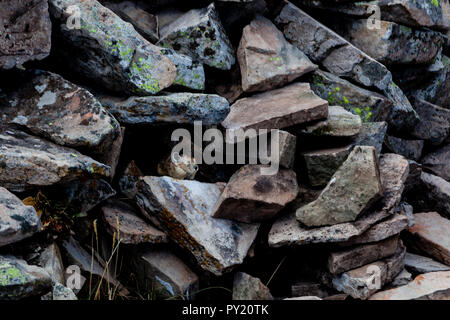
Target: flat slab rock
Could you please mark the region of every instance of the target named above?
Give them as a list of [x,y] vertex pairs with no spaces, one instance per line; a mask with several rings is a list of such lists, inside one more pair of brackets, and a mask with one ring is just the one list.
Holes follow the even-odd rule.
[[117,239],[122,239],[122,243],[127,244],[154,243],[164,243],[168,241],[167,235],[154,227],[139,217],[138,212],[130,205],[124,202],[116,200],[111,200],[101,207],[106,224],[108,233],[112,235],[116,232]]
[[23,63],[33,60],[40,60],[46,57],[50,54],[51,42],[51,23],[48,8],[48,2],[45,0],[2,0],[0,3],[1,10],[0,17],[0,21],[4,22],[0,27],[0,69],[10,69],[16,66],[22,66]]
[[17,300],[29,297],[42,295],[51,290],[52,284],[51,278],[45,270],[37,266],[27,264],[27,262],[10,255],[2,255],[0,258],[0,300]]
[[354,148],[340,168],[336,171],[327,185],[316,200],[300,208],[296,212],[297,220],[309,227],[314,227],[338,224],[353,221],[365,210],[371,205],[381,196],[383,192],[378,165],[378,160],[374,147],[358,146]]
[[229,220],[212,218],[213,208],[224,188],[223,184],[214,184],[185,180],[178,180],[167,177],[143,177],[140,181],[136,198],[138,205],[150,215],[159,221],[159,227],[168,234],[172,240],[192,253],[202,268],[215,274],[220,275],[230,270],[235,266],[242,263],[257,233],[260,224],[251,224],[239,223]]
[[24,205],[20,199],[3,187],[0,187],[0,247],[9,244],[14,243],[29,237],[41,230],[41,222],[34,208],[33,207]]
[[306,73],[314,70],[318,67],[310,62],[307,56],[296,47],[287,42],[283,35],[271,21],[261,16],[257,16],[248,26],[244,27],[237,54],[242,76],[242,87],[245,92],[264,91],[280,87]]
[[224,70],[230,70],[231,66],[235,63],[234,50],[228,38],[222,25],[215,7],[214,2],[207,7],[200,9],[193,9],[180,16],[174,21],[160,29],[160,40],[157,44],[164,47],[168,47],[212,67]]
[[53,184],[66,182],[74,180],[80,177],[110,177],[110,167],[104,165],[72,149],[59,146],[44,140],[13,129],[4,128],[0,128],[0,184],[5,187],[13,191],[22,191],[28,188],[53,185]]
[[139,251],[136,255],[133,262],[136,273],[142,285],[149,290],[154,291],[159,297],[166,298],[181,298],[189,300],[193,298],[198,288],[199,284],[197,275],[193,272],[176,256],[166,249],[153,248]]
[[404,286],[384,291],[379,292],[370,297],[370,300],[417,300],[415,299],[424,300],[441,300],[440,296],[446,295],[448,300],[450,293],[450,271],[444,271],[440,272],[432,272],[419,275],[410,283]]
[[328,115],[328,103],[314,94],[308,83],[295,83],[282,88],[269,91],[236,101],[231,107],[231,111],[222,123],[225,128],[234,131],[252,129],[279,129],[301,123],[317,120],[325,119]]
[[355,221],[351,222],[316,228],[307,228],[303,226],[296,220],[295,211],[298,207],[304,205],[304,201],[297,206],[295,206],[278,219],[273,225],[269,233],[268,241],[270,247],[280,247],[290,245],[301,245],[313,243],[331,243],[347,241],[353,237],[360,235],[367,231],[371,226],[392,214],[396,206],[400,203],[401,197],[408,174],[408,162],[404,157],[394,154],[384,154],[380,159],[380,175],[384,191],[383,196],[369,211],[365,213]]
[[[177,69],[170,59],[161,53],[161,48],[156,47],[146,40],[135,30],[131,24],[124,21],[113,12],[95,0],[84,1],[78,0],[49,0],[50,11],[55,25],[55,36],[61,43],[59,53],[69,68],[85,77],[93,80],[110,90],[130,94],[148,95],[154,94],[171,85],[174,81],[177,73]],[[79,13],[79,26],[72,16]]]
[[432,257],[437,260],[447,265],[450,265],[450,235],[448,231],[450,228],[450,220],[444,218],[435,212],[429,212],[425,213],[418,213],[414,215],[415,225],[407,230],[412,237],[408,237],[408,244]]
[[336,75],[352,79],[358,83],[366,87],[376,87],[382,91],[393,103],[393,107],[390,115],[390,122],[397,130],[404,130],[412,128],[418,121],[418,117],[405,95],[392,81],[392,75],[385,66],[370,57],[330,29],[323,25],[289,2],[285,0],[285,5],[275,20],[276,25],[281,29],[287,40],[296,46],[310,58],[315,63],[322,65],[327,71]]
[[215,218],[231,219],[237,221],[248,223],[259,222],[270,219],[273,217],[290,202],[296,198],[298,191],[297,178],[294,171],[286,169],[279,169],[275,175],[264,175],[260,170],[264,167],[260,165],[246,165],[239,170],[232,176],[214,207],[212,216]]
[[300,132],[308,135],[309,134],[316,136],[333,137],[352,137],[358,135],[361,127],[362,122],[360,116],[354,114],[348,111],[340,106],[328,106],[328,118],[315,124],[308,126]]
[[192,124],[196,121],[202,121],[202,125],[211,125],[221,123],[226,117],[230,110],[229,102],[224,98],[218,95],[210,94],[184,93],[170,93],[158,96],[136,97],[130,97],[126,99],[104,96],[100,96],[99,99],[108,111],[113,114],[119,122],[126,125],[137,124],[158,124],[183,123]]
[[251,276],[247,274],[242,272],[237,272],[234,277],[233,287],[232,300],[274,300],[268,288],[262,283],[260,279]]
[[407,252],[405,258],[405,268],[413,272],[421,274],[421,273],[425,273],[441,271],[450,271],[450,266],[445,265],[434,260],[430,258]]

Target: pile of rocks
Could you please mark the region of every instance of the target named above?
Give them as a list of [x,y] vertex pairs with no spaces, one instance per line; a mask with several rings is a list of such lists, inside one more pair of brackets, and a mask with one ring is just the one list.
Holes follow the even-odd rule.
[[[369,2],[236,0],[200,1],[195,4],[180,1],[0,0],[0,299],[31,298],[53,300],[82,299],[267,299],[313,300],[322,299],[450,299],[450,39],[449,5],[447,0],[382,0]],[[244,141],[250,146],[265,134],[230,139],[239,132],[266,129],[279,138],[276,150],[254,162],[248,149],[239,164],[204,163],[186,154],[172,153],[174,129],[194,131],[194,141],[186,142],[196,150],[205,147],[195,139],[196,123],[226,131],[225,138],[214,136],[215,145],[233,148]],[[267,175],[268,161],[275,155],[277,171]],[[380,18],[373,19],[372,10],[380,11]]]

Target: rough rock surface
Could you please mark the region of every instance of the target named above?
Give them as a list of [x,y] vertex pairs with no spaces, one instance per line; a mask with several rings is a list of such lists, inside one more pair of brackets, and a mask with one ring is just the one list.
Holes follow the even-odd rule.
[[15,300],[43,294],[47,293],[51,289],[52,281],[47,272],[41,268],[33,265],[29,265],[23,260],[10,255],[0,256],[0,300]]
[[140,207],[158,220],[162,229],[168,234],[170,238],[181,246],[189,250],[194,255],[201,267],[217,275],[221,275],[242,262],[255,238],[259,227],[259,224],[245,224],[223,219],[212,218],[213,208],[223,190],[223,185],[184,180],[177,180],[167,177],[145,177],[140,180],[137,201]]
[[416,161],[420,159],[422,152],[424,144],[424,140],[410,140],[399,138],[393,136],[387,135],[385,141],[385,143],[389,150],[394,153],[402,155],[408,159],[416,160]]
[[279,129],[297,124],[326,118],[328,114],[328,103],[324,100],[316,96],[311,90],[309,84],[305,83],[295,83],[282,88],[269,91],[236,101],[231,107],[231,111],[222,123],[225,128],[231,130],[236,131],[241,129],[245,131],[248,129]]
[[232,176],[214,207],[212,217],[216,218],[231,219],[237,221],[248,223],[259,222],[273,218],[279,211],[296,198],[298,191],[297,179],[294,171],[286,169],[281,169],[274,175],[267,175],[261,174],[261,165],[246,165],[239,170]]
[[233,289],[232,298],[234,300],[274,300],[268,288],[262,283],[260,279],[251,276],[243,272],[239,272],[235,274],[233,285]]
[[[64,50],[60,56],[71,55],[64,60],[68,67],[87,78],[100,83],[108,89],[124,93],[145,95],[154,94],[165,88],[169,87],[174,82],[177,71],[175,65],[161,53],[161,49],[153,45],[138,34],[131,24],[125,22],[114,13],[95,0],[84,1],[76,0],[49,0],[51,14],[55,21],[58,39],[63,43]],[[75,11],[79,12],[79,22],[74,16]]]
[[2,0],[0,3],[1,10],[0,17],[0,21],[5,22],[0,25],[0,69],[10,69],[17,66],[20,67],[24,63],[31,60],[40,60],[46,57],[50,54],[51,42],[51,23],[48,11],[48,2],[44,0]]
[[450,182],[447,181],[437,176],[423,172],[421,172],[419,184],[415,189],[415,196],[410,197],[410,200],[417,210],[435,210],[444,216],[450,218]]
[[359,134],[354,139],[353,145],[361,145],[372,146],[376,148],[378,156],[380,155],[387,130],[388,126],[386,122],[366,122],[362,124]]
[[450,266],[450,236],[448,232],[450,225],[450,220],[444,218],[435,212],[429,212],[425,213],[419,213],[414,215],[415,221],[415,225],[408,229],[410,236],[408,239],[407,244],[419,251],[424,252],[428,255],[445,264]]
[[244,28],[237,54],[242,76],[242,87],[245,92],[260,91],[264,91],[280,87],[304,74],[314,70],[316,67],[299,49],[287,42],[282,33],[266,18],[259,16]]
[[33,207],[24,205],[21,200],[4,188],[0,186],[0,247],[9,244],[16,242],[29,237],[35,233],[40,231],[41,227],[41,223],[37,214]]
[[229,112],[230,108],[228,101],[224,98],[217,95],[209,94],[183,93],[171,93],[163,95],[140,97],[131,97],[124,99],[113,97],[103,96],[99,98],[102,103],[108,111],[114,115],[119,122],[126,125],[139,124],[187,123],[191,124],[195,121],[202,121],[202,125],[209,125],[218,124],[223,121]]
[[353,221],[382,195],[383,190],[379,172],[377,155],[374,147],[356,146],[345,161],[332,177],[330,181],[320,195],[317,200],[297,210],[296,216],[299,221],[310,227],[332,225]]
[[104,165],[71,149],[65,148],[16,130],[4,128],[0,130],[0,183],[5,187],[14,191],[20,191],[31,187],[46,186],[58,183],[70,181],[82,176],[93,177],[108,177],[110,174],[110,167]]
[[112,235],[116,232],[116,237],[121,240],[124,244],[155,243],[162,243],[167,242],[168,238],[165,234],[148,223],[139,217],[137,212],[133,207],[122,201],[112,200],[102,207],[103,216],[106,222],[108,232]]
[[448,161],[450,158],[450,144],[447,145],[437,150],[426,155],[422,160],[422,164],[423,168],[430,170],[433,174],[441,177],[446,180],[450,182],[450,162]]
[[137,192],[137,183],[139,179],[143,174],[137,166],[134,161],[131,161],[126,168],[123,174],[119,180],[119,187],[121,194],[122,194],[129,199],[134,199]]
[[420,274],[425,273],[441,271],[450,271],[450,266],[445,265],[434,260],[430,258],[411,253],[407,252],[405,258],[405,268],[412,272]]
[[164,47],[169,47],[183,54],[185,54],[205,64],[218,69],[229,70],[235,62],[234,51],[224,30],[217,13],[214,4],[212,4],[206,8],[191,10],[181,16],[171,23],[160,29],[160,40],[158,44]]

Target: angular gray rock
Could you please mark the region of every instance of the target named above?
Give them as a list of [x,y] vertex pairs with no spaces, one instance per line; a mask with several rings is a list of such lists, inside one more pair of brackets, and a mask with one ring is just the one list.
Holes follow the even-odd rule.
[[59,301],[71,301],[78,300],[77,296],[75,294],[72,290],[72,289],[66,287],[59,283],[55,283],[53,286],[52,295],[52,300]]
[[178,52],[185,54],[203,63],[212,67],[224,70],[230,70],[231,66],[235,63],[234,50],[224,30],[213,3],[206,8],[198,9],[193,9],[184,14],[171,23],[165,26],[160,29],[160,40],[157,45],[171,48]]
[[333,287],[339,291],[345,292],[354,298],[366,300],[386,284],[392,282],[395,278],[404,268],[404,258],[406,250],[400,240],[400,242],[397,250],[394,255],[385,259],[345,272],[338,276],[333,278],[332,283]]
[[326,118],[328,114],[328,103],[324,100],[316,96],[311,90],[309,84],[305,83],[296,83],[284,87],[280,89],[276,89],[238,100],[231,106],[231,111],[222,123],[223,126],[233,132],[250,129],[279,129],[297,124]]
[[[281,130],[277,130],[278,132],[278,156],[276,156],[279,162],[279,165],[284,168],[291,169],[293,168],[295,160],[296,152],[297,137],[289,132]],[[263,155],[259,154],[259,159],[262,161],[268,161],[272,159],[272,153],[271,155],[272,145],[272,138],[267,137],[268,144],[267,149],[267,155],[265,154]]]
[[34,134],[50,140],[59,145],[97,152],[103,152],[109,148],[112,142],[120,133],[119,123],[108,113],[91,93],[53,73],[44,71],[37,71],[28,76],[21,85],[20,90],[0,94],[0,109],[2,122],[18,125],[27,129]]
[[0,187],[0,247],[9,244],[14,243],[29,237],[41,230],[41,222],[34,208],[33,207],[24,205],[20,199],[3,187]]
[[450,266],[450,235],[448,231],[450,227],[450,220],[444,218],[435,212],[428,212],[424,213],[418,213],[414,215],[415,221],[415,225],[408,229],[410,235],[405,240],[408,246],[426,254],[443,263]]
[[276,28],[271,21],[259,15],[248,25],[244,28],[237,53],[239,63],[242,76],[242,87],[245,92],[261,91],[265,91],[280,87],[317,68],[307,57],[303,52],[286,41],[281,31]]
[[9,189],[15,191],[22,191],[29,188],[35,187],[46,186],[71,181],[81,177],[110,177],[110,167],[104,165],[72,149],[62,147],[19,131],[12,129],[4,128],[0,128],[0,184]]
[[423,172],[421,172],[419,184],[414,190],[414,194],[410,198],[411,202],[417,210],[426,211],[431,211],[435,210],[445,216],[450,218],[450,182],[447,181],[437,176]]
[[424,273],[443,271],[450,271],[450,266],[445,265],[434,260],[430,258],[407,252],[405,258],[405,268],[412,272],[421,274]]
[[399,239],[398,235],[378,242],[360,245],[339,251],[334,251],[330,252],[328,259],[327,267],[331,274],[340,274],[346,271],[357,268],[372,262],[386,258],[394,254],[397,250]]
[[408,159],[416,160],[416,161],[420,159],[422,152],[424,144],[424,140],[409,140],[395,137],[390,135],[386,135],[385,144],[391,152],[402,155]]
[[50,276],[53,282],[56,283],[65,284],[64,277],[64,267],[60,251],[56,243],[52,243],[45,247],[39,255],[37,259],[37,264],[45,270]]
[[168,241],[167,235],[157,229],[139,217],[138,212],[130,205],[124,202],[117,200],[111,200],[101,207],[101,208],[108,232],[111,235],[116,234],[116,239],[120,239],[122,243],[127,244],[154,243],[164,243]]
[[241,272],[237,272],[234,277],[233,286],[232,300],[274,300],[268,288],[262,283],[260,279],[251,276],[245,273]]
[[347,158],[351,150],[351,146],[345,146],[343,147],[339,147],[327,149],[302,152],[301,155],[306,167],[306,171],[309,183],[311,186],[316,187],[325,186],[330,180],[333,175]]
[[450,144],[447,145],[437,150],[426,155],[422,160],[422,166],[428,170],[430,170],[433,174],[441,177],[446,180],[450,182],[450,162],[448,161],[450,158]]
[[129,199],[133,199],[136,195],[137,191],[137,183],[139,179],[143,174],[137,166],[133,160],[128,164],[128,165],[119,180],[119,189],[122,195]]
[[359,145],[372,146],[376,148],[378,156],[380,155],[387,130],[388,126],[386,122],[366,122],[362,124],[359,134],[354,139],[353,145]]
[[294,297],[315,296],[319,297],[320,298],[324,298],[329,296],[328,292],[323,287],[321,283],[316,282],[300,281],[291,286],[291,296]]
[[290,202],[296,198],[298,191],[297,178],[294,170],[284,169],[279,169],[275,175],[265,175],[261,173],[262,165],[246,165],[237,171],[230,179],[220,197],[214,206],[213,210],[212,217],[217,218],[230,219],[246,223],[261,222],[272,218]]
[[0,258],[0,300],[17,300],[29,297],[42,295],[51,290],[52,284],[52,280],[46,271],[39,267],[32,265],[28,265],[26,261],[22,260],[10,255],[2,255]]
[[[380,174],[384,192],[383,197],[370,211],[364,214],[356,221],[318,228],[306,228],[296,221],[295,210],[318,197],[317,193],[312,192],[313,196],[305,199],[289,209],[287,213],[279,218],[273,225],[269,233],[268,241],[270,247],[280,247],[290,245],[303,245],[313,243],[323,243],[344,242],[355,236],[360,235],[376,223],[392,214],[395,208],[400,202],[406,179],[408,175],[408,161],[401,156],[393,154],[385,154],[380,159]],[[308,193],[302,190],[299,194]]]
[[355,115],[350,112],[339,106],[328,106],[328,118],[312,125],[306,126],[301,132],[308,135],[328,137],[352,137],[357,136],[359,132],[362,124],[361,118],[357,115]]
[[384,96],[378,93],[361,88],[348,81],[325,71],[317,70],[307,77],[311,85],[311,89],[320,97],[328,101],[330,105],[338,105],[355,114],[359,115],[363,122],[382,121],[388,121],[393,102]]
[[131,97],[125,99],[107,96],[98,97],[107,110],[114,115],[119,122],[126,125],[137,124],[152,124],[183,123],[192,124],[196,121],[202,121],[202,125],[209,125],[218,124],[225,119],[230,110],[229,102],[224,98],[217,95],[209,94],[185,93],[171,93],[159,96]]
[[312,18],[304,12],[287,1],[285,1],[286,5],[282,9],[275,22],[282,31],[287,39],[289,41],[296,46],[303,52],[315,63],[321,64],[326,70],[338,76],[347,77],[368,88],[375,87],[382,91],[393,103],[392,113],[389,116],[389,121],[396,130],[406,130],[411,128],[417,123],[418,119],[417,115],[406,97],[403,93],[392,81],[392,74],[387,70],[385,66],[376,61],[331,30]]
[[378,164],[378,159],[374,148],[365,146],[356,146],[341,167],[335,173],[328,184],[315,201],[300,208],[296,212],[296,216],[299,221],[310,227],[314,227],[330,225],[354,221],[363,212],[367,209],[382,195],[383,191]]
[[138,204],[147,214],[152,216],[159,221],[158,227],[165,231],[172,240],[192,253],[202,268],[215,274],[220,275],[230,270],[235,266],[242,263],[257,233],[260,224],[245,224],[223,219],[212,218],[213,208],[224,188],[223,184],[213,184],[187,180],[177,180],[167,177],[145,177],[140,180],[136,199]]
[[161,49],[153,45],[136,32],[132,25],[122,20],[114,13],[96,1],[66,0],[49,0],[50,12],[54,20],[57,39],[62,43],[56,49],[68,67],[75,72],[102,85],[110,90],[123,93],[145,95],[154,94],[173,84],[177,71],[175,65],[161,53]]
[[150,290],[160,298],[170,298],[185,299],[189,300],[193,299],[198,288],[199,284],[197,275],[190,270],[181,260],[169,251],[162,249],[153,249],[142,250],[136,254],[133,264],[136,274],[142,286]]
[[48,2],[44,0],[5,0],[0,2],[1,10],[0,17],[0,21],[4,22],[0,27],[0,69],[10,69],[16,67],[21,67],[24,62],[35,60],[42,60],[50,54],[51,42],[51,23],[48,8]]
[[392,282],[385,287],[385,289],[388,289],[397,287],[405,285],[412,281],[412,274],[410,273],[405,269],[403,269],[393,280]]
[[439,145],[445,141],[450,135],[450,109],[446,109],[430,103],[419,98],[415,98],[413,103],[415,108],[421,119],[421,120],[414,128],[411,133],[414,137],[425,140],[433,145]]

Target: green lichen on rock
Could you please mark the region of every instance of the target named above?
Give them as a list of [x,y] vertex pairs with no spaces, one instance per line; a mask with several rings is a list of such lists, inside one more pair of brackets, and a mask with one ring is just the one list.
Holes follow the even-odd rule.
[[21,284],[24,284],[26,279],[20,270],[16,267],[7,262],[0,264],[0,286],[9,286]]

